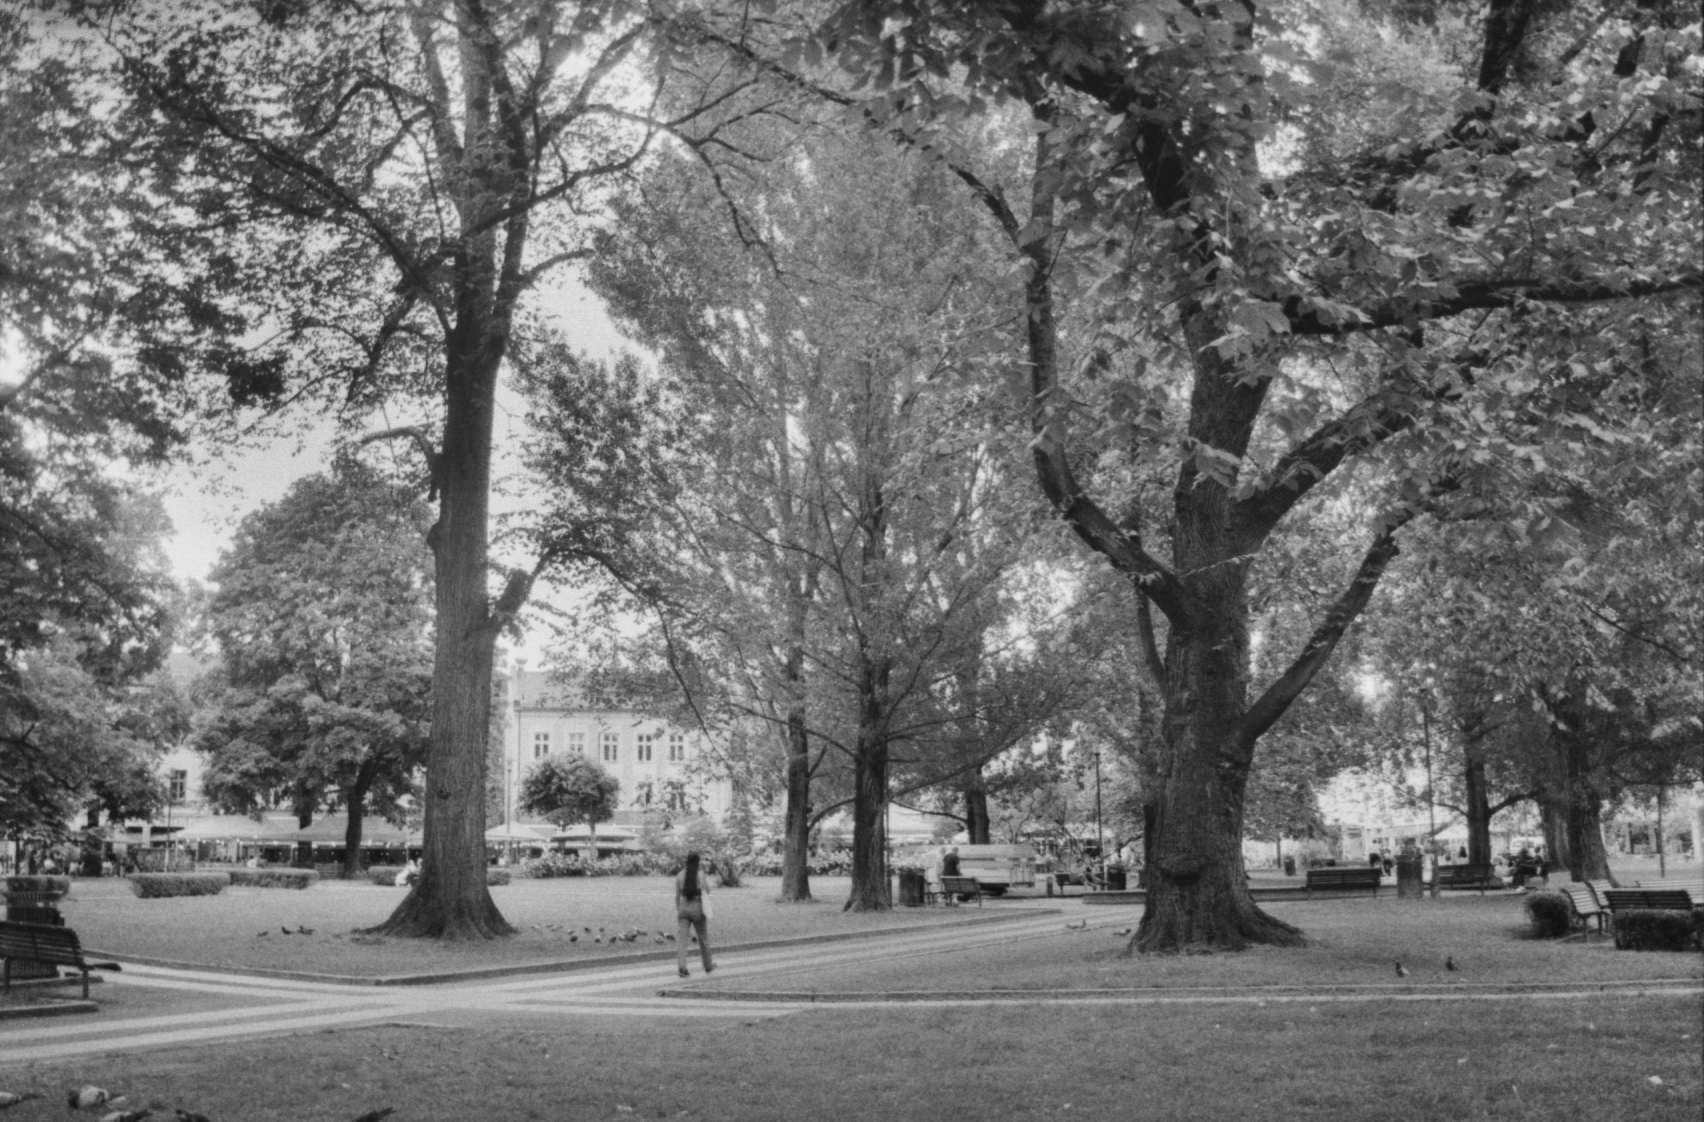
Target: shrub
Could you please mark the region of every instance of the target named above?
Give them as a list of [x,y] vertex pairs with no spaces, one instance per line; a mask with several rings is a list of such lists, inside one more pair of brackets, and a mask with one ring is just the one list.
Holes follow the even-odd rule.
[[134,873],[127,877],[136,896],[143,898],[162,898],[184,896],[218,895],[231,881],[230,874],[223,872],[204,872],[200,873]]
[[1684,951],[1696,942],[1698,935],[1696,913],[1677,910],[1637,909],[1617,912],[1612,920],[1616,947],[1623,949]]
[[368,868],[365,873],[372,884],[383,886],[395,886],[397,876],[403,872],[403,866],[377,865]]
[[8,896],[25,894],[42,896],[55,899],[63,897],[70,892],[70,877],[58,875],[15,875],[6,878],[6,891]]
[[511,875],[509,869],[488,867],[486,878],[487,886],[505,886],[511,882]]
[[1573,927],[1574,913],[1572,903],[1565,893],[1553,891],[1536,891],[1528,894],[1524,900],[1525,909],[1531,924],[1532,935],[1537,938],[1556,938],[1567,935]]
[[290,868],[236,868],[229,872],[230,884],[237,886],[268,888],[305,889],[319,880],[319,874],[312,869]]

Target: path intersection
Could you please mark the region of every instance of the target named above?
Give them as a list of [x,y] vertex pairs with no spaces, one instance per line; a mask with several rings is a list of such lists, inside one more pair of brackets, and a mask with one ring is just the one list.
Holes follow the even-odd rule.
[[[788,973],[967,951],[1015,941],[1057,936],[1063,925],[1095,932],[1128,926],[1128,915],[1066,923],[1057,910],[1030,906],[997,922],[928,927],[847,940],[718,950],[715,987],[705,987],[693,953],[693,981],[676,979],[673,958],[652,957],[560,972],[445,980],[413,985],[354,985],[130,962],[99,987],[113,998],[92,1015],[0,1020],[0,1065],[41,1062],[387,1024],[459,1028],[525,1028],[687,1025],[784,1017],[806,1011],[813,1003],[930,1006],[1011,1002],[1165,1004],[1480,1000],[1562,1000],[1602,995],[1605,989],[1655,996],[1701,993],[1697,981],[1673,980],[1590,986],[1452,987],[1450,992],[1427,992],[1412,986],[1276,987],[1228,990],[1126,990],[941,994],[818,994],[777,990],[772,979]],[[118,998],[130,988],[148,1009],[127,1013]]]

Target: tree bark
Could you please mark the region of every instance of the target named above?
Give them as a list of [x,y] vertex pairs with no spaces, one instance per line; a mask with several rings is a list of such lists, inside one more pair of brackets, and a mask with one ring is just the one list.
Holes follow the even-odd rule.
[[853,806],[852,888],[844,910],[858,912],[890,910],[892,906],[890,878],[887,871],[885,818],[888,760],[887,744],[874,723],[861,726],[855,768],[855,788]]
[[1467,862],[1474,864],[1489,864],[1491,859],[1490,824],[1492,813],[1488,794],[1484,760],[1470,747],[1466,755],[1464,771],[1465,802],[1464,813],[1468,835],[1467,848]]
[[803,902],[812,900],[809,875],[810,792],[811,776],[808,733],[803,706],[795,706],[788,714],[786,730],[787,742],[786,792],[781,900],[789,902]]
[[1564,781],[1559,809],[1570,874],[1574,880],[1614,880],[1609,868],[1602,830],[1602,809],[1606,797],[1596,781],[1592,748],[1588,737],[1575,730],[1557,729],[1552,733],[1561,751]]
[[485,771],[496,635],[488,587],[488,514],[492,424],[497,367],[502,351],[483,337],[491,325],[486,315],[464,315],[452,340],[446,382],[446,429],[435,478],[440,490],[440,516],[429,535],[436,571],[436,620],[433,713],[424,799],[424,851],[419,881],[390,918],[372,931],[384,935],[461,940],[487,938],[514,933],[492,901],[485,877]]
[[344,856],[342,875],[344,879],[356,879],[361,875],[360,848],[364,830],[364,810],[366,797],[371,785],[374,769],[368,764],[364,764],[357,772],[355,779],[345,793],[346,823]]
[[966,773],[962,789],[965,807],[965,819],[968,844],[975,845],[991,844],[991,822],[982,769],[978,767]]

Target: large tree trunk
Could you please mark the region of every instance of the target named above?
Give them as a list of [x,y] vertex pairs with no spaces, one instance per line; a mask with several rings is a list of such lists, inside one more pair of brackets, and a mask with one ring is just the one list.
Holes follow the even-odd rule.
[[888,910],[892,907],[890,879],[887,868],[885,814],[888,795],[888,746],[885,733],[888,675],[886,664],[871,661],[866,651],[859,686],[859,723],[854,772],[852,887],[845,910],[856,911]]
[[1564,782],[1559,809],[1571,877],[1575,880],[1612,880],[1603,839],[1601,815],[1606,796],[1597,783],[1589,736],[1579,731],[1558,729],[1552,733],[1562,755]]
[[358,771],[355,780],[345,792],[346,822],[344,857],[342,872],[343,879],[356,879],[361,875],[360,850],[364,828],[364,814],[365,800],[372,781],[374,768],[364,764]]
[[804,902],[812,899],[809,876],[810,789],[811,782],[808,733],[803,707],[795,707],[787,717],[787,765],[781,900],[791,902]]
[[1486,781],[1484,761],[1470,748],[1466,756],[1464,772],[1466,826],[1468,831],[1467,862],[1475,864],[1490,864],[1491,858],[1490,824],[1492,815]]
[[1248,672],[1246,606],[1240,566],[1220,565],[1202,575],[1200,594],[1195,597],[1194,627],[1188,632],[1172,631],[1166,658],[1166,709],[1153,828],[1150,832],[1146,908],[1133,942],[1142,951],[1170,951],[1196,945],[1237,950],[1251,943],[1302,945],[1306,940],[1299,930],[1260,911],[1248,891],[1241,849],[1244,797],[1251,753],[1239,747],[1239,725],[1245,711]]
[[966,773],[962,789],[965,808],[965,819],[968,844],[975,845],[991,844],[991,821],[982,769],[978,767]]
[[436,558],[436,621],[433,714],[424,798],[424,852],[420,876],[413,890],[376,933],[398,936],[474,939],[514,933],[489,896],[485,870],[485,774],[496,634],[488,587],[488,514],[492,421],[498,355],[483,337],[488,320],[469,314],[479,333],[460,327],[450,346],[445,435],[434,478],[441,491],[440,517],[427,538]]

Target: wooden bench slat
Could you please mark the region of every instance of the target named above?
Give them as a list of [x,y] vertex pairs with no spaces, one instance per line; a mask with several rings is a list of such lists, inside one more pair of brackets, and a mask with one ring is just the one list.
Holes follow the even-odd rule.
[[119,963],[91,963],[84,958],[77,935],[73,929],[67,927],[0,920],[0,958],[4,964],[0,969],[0,985],[9,992],[12,960],[33,961],[53,966],[73,968],[80,972],[83,998],[88,999],[90,970],[123,970]]
[[1368,866],[1346,866],[1308,869],[1304,889],[1310,893],[1316,888],[1370,888],[1375,896],[1382,880],[1382,870]]

